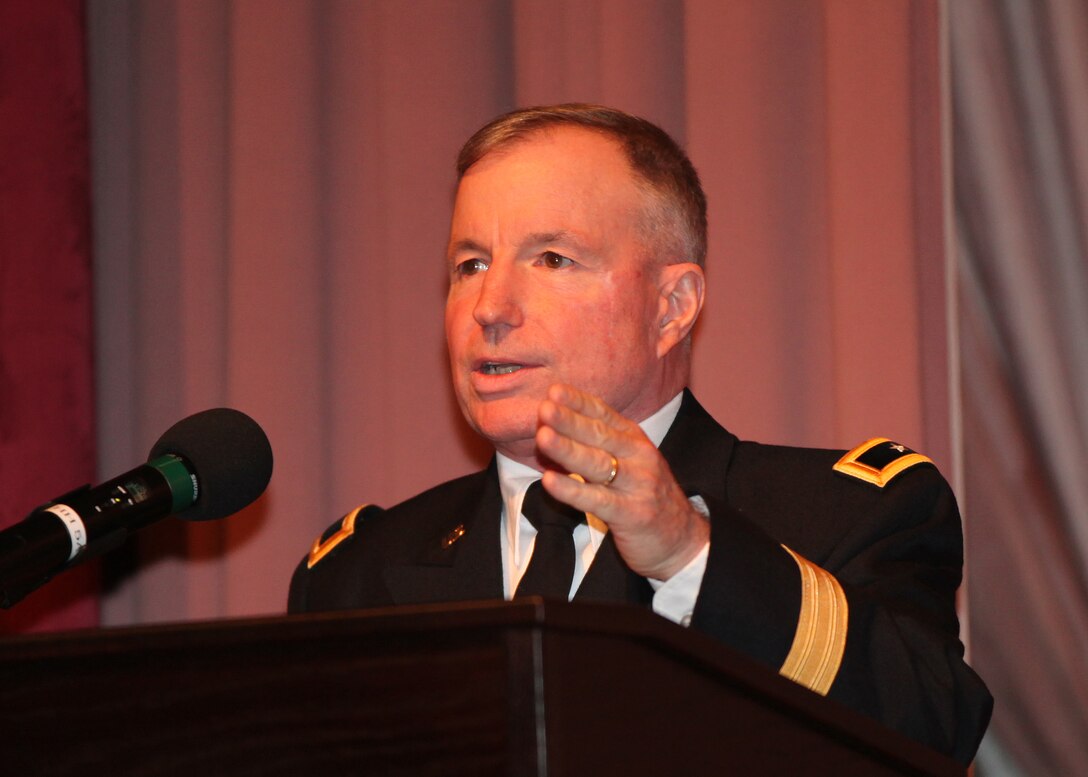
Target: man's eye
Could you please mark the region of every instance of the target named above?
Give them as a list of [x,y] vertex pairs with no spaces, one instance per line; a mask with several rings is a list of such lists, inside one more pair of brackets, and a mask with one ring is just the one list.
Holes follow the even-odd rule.
[[487,265],[482,259],[476,258],[463,261],[457,264],[455,268],[456,275],[460,277],[466,277],[474,275],[479,272],[486,271]]
[[541,263],[545,266],[551,269],[558,269],[573,265],[573,260],[551,251],[545,251],[541,257]]

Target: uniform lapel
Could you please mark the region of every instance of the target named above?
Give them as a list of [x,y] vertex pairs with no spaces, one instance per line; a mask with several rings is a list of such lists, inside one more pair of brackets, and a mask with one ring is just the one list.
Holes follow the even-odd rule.
[[726,475],[737,439],[717,423],[697,401],[689,390],[685,390],[680,409],[675,420],[662,442],[660,451],[669,464],[678,483],[689,497],[696,494],[722,502],[726,502]]
[[493,459],[490,467],[483,475],[480,489],[449,506],[449,513],[435,524],[436,530],[432,535],[424,537],[416,562],[391,566],[385,570],[385,582],[396,604],[412,604],[501,598],[503,594],[500,532],[501,500],[495,463]]

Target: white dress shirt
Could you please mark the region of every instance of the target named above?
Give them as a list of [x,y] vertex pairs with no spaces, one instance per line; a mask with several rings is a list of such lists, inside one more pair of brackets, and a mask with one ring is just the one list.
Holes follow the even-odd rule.
[[[515,461],[499,453],[497,457],[497,467],[503,503],[500,536],[504,573],[504,597],[510,600],[527,567],[535,544],[536,530],[520,510],[527,488],[542,476],[540,471]],[[655,612],[677,623],[688,626],[705,570],[710,542],[686,566],[667,581],[648,579],[654,591],[652,606]],[[576,554],[574,575],[569,597],[573,597],[592,562],[608,530],[608,526],[594,516],[587,516],[587,522],[576,527],[573,536]],[[640,423],[642,429],[655,446],[659,446],[676,417],[682,400],[682,393],[677,395],[651,416]],[[695,495],[690,502],[702,513],[707,516],[707,508],[701,497]],[[519,515],[519,520],[509,520],[510,515]]]

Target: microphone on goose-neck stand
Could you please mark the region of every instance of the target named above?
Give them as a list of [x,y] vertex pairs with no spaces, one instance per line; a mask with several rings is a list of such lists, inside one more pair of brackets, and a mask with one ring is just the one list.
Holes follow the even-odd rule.
[[152,447],[147,463],[95,487],[83,486],[36,509],[25,520],[0,532],[0,607],[9,608],[62,570],[120,546],[129,533],[170,515],[186,520],[211,520],[229,516],[253,502],[263,493],[271,477],[273,461],[271,447],[261,427],[246,414],[229,408],[216,408],[189,416],[169,428]]

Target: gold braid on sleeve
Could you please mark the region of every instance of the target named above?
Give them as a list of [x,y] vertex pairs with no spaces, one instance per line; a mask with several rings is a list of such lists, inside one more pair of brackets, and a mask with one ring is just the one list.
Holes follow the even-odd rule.
[[783,676],[822,695],[826,695],[834,682],[842,662],[848,630],[848,604],[841,586],[833,575],[787,547],[781,546],[793,557],[799,568],[802,586],[800,611],[794,639],[790,650],[779,672]]

